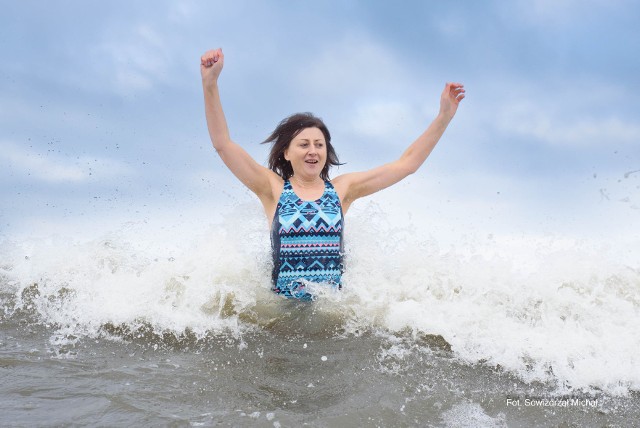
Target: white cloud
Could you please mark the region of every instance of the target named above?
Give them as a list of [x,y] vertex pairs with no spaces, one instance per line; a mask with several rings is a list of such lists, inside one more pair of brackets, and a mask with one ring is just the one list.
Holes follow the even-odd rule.
[[327,44],[319,53],[313,53],[313,59],[301,61],[298,65],[298,85],[304,88],[310,88],[325,95],[334,95],[344,98],[347,94],[354,96],[360,93],[391,93],[400,88],[406,87],[407,70],[394,55],[392,49],[381,44],[362,34],[349,34],[344,37]]
[[194,2],[188,1],[183,0],[183,1],[173,3],[173,2],[168,5],[169,9],[167,15],[169,21],[180,24],[187,24],[192,23],[197,13],[196,5]]
[[637,123],[626,122],[613,114],[606,117],[592,117],[586,116],[574,118],[556,114],[551,110],[541,105],[527,102],[519,102],[504,107],[497,117],[496,127],[501,131],[518,135],[533,137],[547,144],[573,146],[589,146],[608,145],[612,143],[623,144],[628,144],[640,142],[640,127]]
[[156,83],[166,81],[170,62],[168,45],[162,35],[147,24],[137,24],[129,31],[117,36],[113,39],[109,39],[102,44],[99,49],[99,56],[106,56],[107,62],[99,57],[97,64],[110,64],[113,69],[110,74],[113,78],[113,82],[119,92],[128,93],[132,91],[150,90]]
[[399,136],[403,139],[407,137],[407,134],[412,135],[416,133],[420,126],[421,121],[421,117],[418,111],[405,102],[397,101],[380,101],[382,102],[367,103],[358,107],[351,122],[353,131],[358,135],[366,137],[382,138],[396,140]]
[[467,33],[468,24],[467,23],[463,16],[457,13],[453,13],[447,16],[439,16],[434,20],[432,24],[443,36],[448,37],[452,37],[456,38],[465,36]]
[[[388,45],[373,34],[350,31],[324,43],[311,57],[302,60],[295,64],[295,69],[297,93],[303,94],[302,105],[310,100],[320,105],[322,109],[331,111],[332,118],[329,124],[334,131],[334,135],[357,141],[364,139],[384,143],[383,148],[388,148],[394,155],[398,153],[397,146],[406,147],[422,132],[433,118],[433,113],[437,108],[441,83],[418,65],[410,63],[398,53],[398,49]],[[349,159],[349,152],[353,146],[337,147],[345,158]],[[387,158],[388,153],[380,152],[382,158]]]
[[55,183],[77,183],[84,182],[90,179],[104,179],[126,175],[130,175],[132,171],[130,167],[118,161],[112,159],[83,156],[74,159],[38,152],[30,148],[25,148],[11,142],[1,142],[0,147],[0,163],[7,163],[6,170],[44,182]]
[[586,17],[595,16],[599,13],[600,9],[609,9],[617,7],[624,4],[626,0],[590,0],[586,1],[580,0],[518,0],[518,1],[506,3],[498,3],[499,6],[498,11],[503,15],[503,19],[509,22],[518,22],[522,24],[529,24],[538,27],[546,28],[551,27],[561,28],[573,23],[580,24]]

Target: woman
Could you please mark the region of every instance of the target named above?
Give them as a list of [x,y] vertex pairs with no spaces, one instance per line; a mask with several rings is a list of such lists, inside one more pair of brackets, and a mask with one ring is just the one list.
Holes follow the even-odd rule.
[[465,94],[463,84],[447,83],[441,96],[439,114],[423,134],[412,143],[399,159],[368,171],[344,174],[329,181],[329,167],[339,164],[328,130],[322,121],[310,114],[296,114],[283,120],[265,142],[273,142],[268,168],[261,166],[240,146],[231,140],[220,100],[217,81],[224,64],[224,55],[221,49],[207,51],[201,58],[201,69],[207,125],[214,148],[230,171],[260,199],[268,219],[272,219],[272,246],[274,258],[273,291],[286,297],[307,300],[314,299],[314,288],[321,284],[339,287],[342,271],[342,232],[343,218],[354,201],[390,186],[415,172],[424,162],[448,126]]

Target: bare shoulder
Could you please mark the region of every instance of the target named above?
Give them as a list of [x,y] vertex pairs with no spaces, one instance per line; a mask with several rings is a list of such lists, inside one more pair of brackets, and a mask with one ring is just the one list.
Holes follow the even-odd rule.
[[347,213],[346,212],[353,201],[351,194],[351,188],[353,183],[354,173],[346,173],[348,174],[343,174],[331,180],[331,182],[336,192],[337,193],[343,209],[343,213]]
[[282,192],[284,185],[284,179],[274,172],[269,169],[269,179],[271,190],[272,198],[277,202]]
[[348,186],[350,181],[350,177],[351,173],[346,173],[332,179],[331,178],[331,183],[338,193],[340,193],[340,190],[345,190]]
[[334,181],[334,185],[343,205],[343,210],[356,200],[370,195],[388,187],[398,182],[403,179],[410,173],[406,167],[405,169],[400,161],[394,161],[366,171],[349,173],[337,177]]
[[284,185],[284,181],[279,175],[272,171],[268,169],[268,178],[270,189],[270,191],[258,196],[263,206],[266,215],[268,220],[272,219],[276,209],[278,201],[282,192]]

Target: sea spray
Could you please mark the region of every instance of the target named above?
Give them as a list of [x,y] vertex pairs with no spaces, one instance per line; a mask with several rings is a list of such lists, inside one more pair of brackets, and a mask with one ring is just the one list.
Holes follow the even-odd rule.
[[178,232],[156,229],[148,224],[125,224],[119,229],[98,232],[90,239],[51,236],[3,240],[0,249],[4,317],[20,312],[53,329],[50,340],[53,349],[70,349],[79,339],[106,337],[153,341],[174,340],[198,343],[220,335],[240,345],[244,334],[263,329],[286,337],[325,338],[374,334],[388,337],[390,346],[379,350],[379,359],[387,367],[407,353],[428,349],[448,353],[461,363],[503,369],[526,382],[547,382],[560,394],[570,390],[598,390],[624,395],[640,389],[637,350],[640,345],[640,335],[635,328],[640,320],[640,268],[620,255],[620,246],[556,236],[510,235],[468,235],[446,248],[429,235],[415,233],[413,226],[396,227],[383,209],[370,203],[365,217],[362,209],[352,212],[346,224],[346,269],[342,292],[327,291],[311,304],[283,300],[269,291],[271,263],[267,224],[260,210],[239,206],[218,223],[204,227],[191,223]]

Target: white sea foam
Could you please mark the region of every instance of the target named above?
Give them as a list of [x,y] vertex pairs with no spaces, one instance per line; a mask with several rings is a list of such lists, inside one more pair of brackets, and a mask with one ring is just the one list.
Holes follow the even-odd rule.
[[[455,246],[442,251],[433,240],[413,234],[412,228],[390,229],[384,225],[374,225],[375,237],[369,236],[370,224],[352,220],[350,241],[351,258],[345,282],[355,284],[347,290],[356,297],[353,304],[359,306],[360,317],[396,332],[406,330],[442,335],[459,358],[473,363],[481,361],[500,366],[516,373],[525,380],[557,380],[561,388],[600,388],[617,394],[640,388],[639,359],[635,350],[640,344],[640,332],[634,327],[640,320],[640,269],[628,254],[640,254],[638,241],[600,243],[553,237],[529,236],[489,236],[483,239],[466,237]],[[372,218],[386,218],[383,214]]]
[[[639,254],[640,243],[631,236],[627,242],[600,243],[563,237],[527,236],[468,236],[445,248],[410,225],[395,228],[388,215],[373,204],[366,207],[367,216],[353,212],[347,222],[347,265],[343,292],[326,292],[314,305],[317,312],[342,319],[349,330],[374,329],[390,334],[440,334],[451,346],[455,356],[465,362],[498,365],[526,380],[556,381],[563,388],[600,389],[619,395],[640,389],[639,358],[636,351],[640,346],[640,267],[628,254]],[[238,335],[248,328],[268,328],[282,311],[282,300],[270,292],[270,260],[268,230],[262,214],[254,205],[238,207],[220,223],[201,229],[194,223],[163,231],[151,222],[124,225],[108,233],[96,232],[94,239],[76,239],[52,236],[41,238],[6,238],[0,245],[0,282],[3,296],[13,295],[14,306],[35,311],[43,323],[57,327],[52,344],[100,334],[105,325],[126,326],[133,331],[143,323],[157,332],[191,332],[200,337],[211,332]]]
[[456,405],[447,411],[443,413],[443,421],[446,427],[465,428],[474,428],[478,427],[493,428],[500,428],[508,426],[506,425],[504,414],[499,414],[497,417],[493,418],[486,414],[484,412],[479,404],[475,403],[462,403]]

